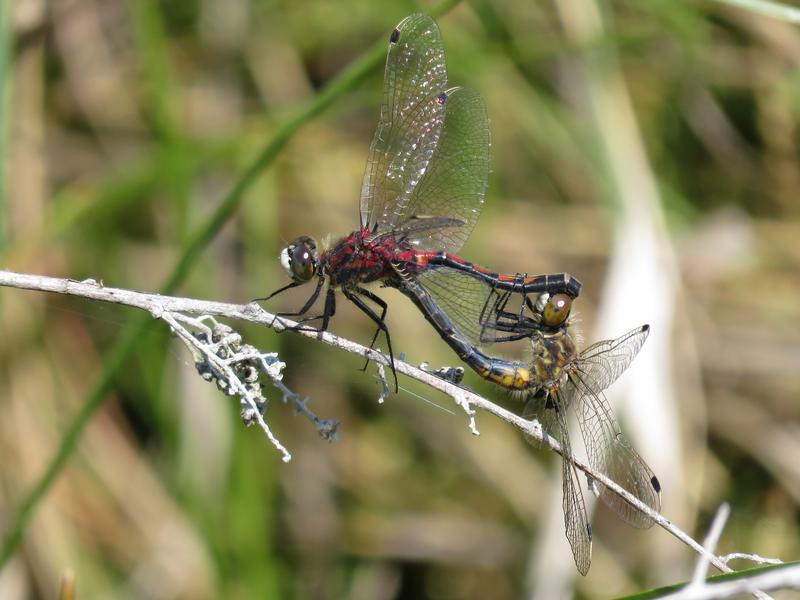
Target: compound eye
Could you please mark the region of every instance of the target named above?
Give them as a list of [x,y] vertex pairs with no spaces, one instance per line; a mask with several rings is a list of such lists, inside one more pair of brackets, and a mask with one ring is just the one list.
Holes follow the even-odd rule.
[[303,282],[309,281],[315,274],[317,267],[317,254],[315,242],[309,238],[299,238],[282,251],[281,261],[291,277],[296,281]]
[[544,324],[550,327],[556,327],[562,325],[566,320],[570,313],[572,303],[572,299],[567,294],[559,293],[554,295],[549,298],[542,312],[542,319]]

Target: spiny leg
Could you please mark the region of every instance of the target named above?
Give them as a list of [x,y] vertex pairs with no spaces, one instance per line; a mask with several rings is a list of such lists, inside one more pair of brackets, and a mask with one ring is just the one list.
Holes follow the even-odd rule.
[[[280,317],[295,317],[305,315],[318,299],[324,284],[324,277],[319,277],[314,291],[301,308],[297,311],[286,311],[276,313],[273,322]],[[288,289],[301,285],[301,282],[294,282],[277,290],[265,299],[268,299]],[[326,312],[322,313],[324,314],[311,317],[304,317],[298,320],[298,324],[322,318],[326,318]],[[301,325],[297,325],[289,329],[296,331],[310,331],[315,328],[305,327]],[[328,311],[327,298],[325,311]],[[327,328],[327,320],[323,329]],[[331,312],[327,317],[331,316]],[[329,289],[329,292],[333,291]]]
[[[558,293],[555,289],[559,284],[548,282],[547,276],[539,276],[531,278],[526,274],[518,273],[516,277],[516,282],[513,287],[503,288],[502,294],[493,286],[484,304],[479,317],[482,329],[481,334],[481,341],[485,342],[500,341],[507,341],[503,339],[494,340],[490,338],[485,338],[483,332],[488,329],[496,329],[493,324],[505,320],[506,332],[517,326],[524,327],[537,322],[524,315],[526,306],[533,315],[536,310],[531,300],[529,291],[523,282],[529,279],[538,280],[544,278],[544,283],[539,286],[541,289],[538,295],[545,293]],[[518,314],[510,311],[507,307],[512,295],[521,295]]]
[[[310,317],[305,317],[298,320],[298,325],[291,329],[295,331],[312,331],[323,332],[328,329],[330,318],[334,316],[336,307],[335,298],[335,289],[329,288],[326,293],[323,311],[321,314]],[[319,328],[307,327],[299,324],[321,319],[323,320]],[[285,316],[285,313],[277,313],[281,316]]]
[[[384,300],[373,293],[363,288],[358,288],[363,294],[365,296],[374,302],[381,308],[380,321],[385,323],[385,317],[387,313],[388,307],[387,303]],[[381,331],[381,327],[378,327],[370,343],[369,348],[372,349]],[[366,370],[366,369],[370,361],[368,357],[362,370]]]
[[[314,291],[302,307],[297,311],[280,312],[276,314],[279,316],[300,316],[305,315],[318,298],[324,283],[324,277],[319,277]],[[303,320],[312,320],[320,317],[313,317]],[[281,289],[288,289],[288,286]]]
[[[500,295],[495,287],[492,287],[484,303],[479,316],[480,331],[479,338],[482,343],[492,343],[496,341],[496,336],[492,336],[488,335],[487,331],[495,329],[494,324],[496,320],[497,307],[505,294]],[[496,316],[490,317],[487,315],[494,315]]]
[[[494,316],[493,322],[486,318],[482,317],[482,330],[481,337],[482,341],[502,342],[513,341],[528,338],[538,326],[537,322],[523,315],[524,306],[528,305],[532,309],[529,297],[523,291],[524,297],[520,314],[510,312],[507,308],[508,302],[513,292],[509,290],[498,296],[491,308],[491,312]],[[509,333],[511,335],[489,337],[483,332],[487,330]],[[485,309],[481,314],[485,314]]]
[[[531,312],[535,314],[536,310],[530,298],[526,293],[525,296],[525,304]],[[521,309],[520,316],[522,315],[522,311]]]
[[336,308],[335,295],[335,291],[333,288],[329,288],[326,293],[325,303],[322,316],[321,314],[322,323],[319,331],[326,331],[328,327],[330,318],[334,316]]
[[[391,355],[391,349],[388,329],[385,325],[385,319],[388,309],[388,305],[383,299],[366,289],[359,287],[355,287],[356,292],[371,300],[380,307],[381,311],[378,323],[379,324],[368,348],[372,349],[381,331],[385,331],[387,338],[387,342],[389,346],[390,353]],[[362,370],[366,370],[370,360],[368,357]],[[392,362],[392,369],[393,367],[393,360]]]
[[[394,356],[389,331],[382,317],[379,317],[357,294],[363,295],[385,309],[386,303],[381,299],[367,290],[356,286],[351,288],[342,288],[343,293],[351,301],[377,324],[380,331],[383,331],[386,337],[390,361],[390,367],[392,371],[395,382],[395,392],[399,392],[399,386],[394,365]],[[383,314],[385,317],[385,311],[384,309]]]
[[252,299],[251,302],[259,302],[268,300],[277,295],[289,289],[302,285],[301,282],[294,281],[274,291],[266,297]]
[[[481,328],[480,341],[484,343],[515,341],[529,337],[533,328],[537,328],[537,323],[528,317],[523,316],[524,308],[527,304],[533,309],[526,291],[505,290],[501,295],[494,287],[482,309],[479,317]],[[523,294],[519,315],[506,309],[511,296],[516,293]],[[512,333],[512,335],[500,337],[495,334],[489,336],[488,331]]]

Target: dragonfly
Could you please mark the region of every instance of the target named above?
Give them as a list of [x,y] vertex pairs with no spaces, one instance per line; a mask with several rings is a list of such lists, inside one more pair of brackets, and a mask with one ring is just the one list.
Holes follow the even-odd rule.
[[[661,484],[652,470],[624,437],[603,392],[624,372],[640,350],[649,333],[649,325],[643,325],[615,339],[602,340],[577,353],[574,339],[567,329],[552,334],[532,332],[531,343],[533,360],[532,364],[538,384],[530,388],[532,394],[523,413],[525,417],[537,417],[546,433],[558,441],[562,449],[562,499],[567,537],[579,572],[586,576],[591,563],[592,531],[580,484],[580,475],[569,457],[573,457],[567,422],[568,411],[574,411],[591,466],[611,479],[657,513],[661,507]],[[653,519],[630,504],[599,481],[595,481],[600,499],[624,521],[637,528],[647,529],[654,524]],[[529,437],[534,446],[539,443]]]
[[[440,299],[443,306],[462,314],[463,329],[476,328],[482,314],[482,335],[491,336],[494,318],[489,312],[502,292],[524,298],[521,305],[542,293],[561,293],[576,299],[581,289],[580,281],[566,273],[544,275],[500,274],[462,259],[456,255],[472,231],[483,208],[488,181],[490,135],[486,110],[481,95],[465,87],[448,87],[444,50],[441,34],[433,18],[418,12],[401,21],[390,34],[379,123],[371,144],[361,189],[359,228],[325,248],[320,248],[312,237],[300,236],[281,250],[280,261],[292,281],[261,300],[266,300],[292,288],[316,281],[314,292],[297,311],[279,312],[277,316],[300,317],[299,322],[320,321],[319,330],[325,331],[336,310],[336,289],[378,325],[369,348],[373,348],[381,332],[385,335],[392,371],[398,389],[390,334],[385,322],[387,302],[363,285],[373,282],[401,289],[405,281],[415,281]],[[322,314],[308,315],[327,284]],[[472,282],[481,282],[474,295],[465,297],[460,291],[473,289]]]
[[[402,282],[401,291],[411,298],[433,327],[467,365],[485,379],[526,399],[523,416],[538,418],[546,434],[557,440],[561,448],[563,508],[566,533],[579,573],[587,575],[591,562],[592,532],[570,441],[567,416],[570,410],[575,412],[591,467],[607,476],[656,512],[661,512],[661,485],[654,473],[623,435],[604,392],[628,368],[648,337],[649,325],[640,326],[615,339],[600,341],[579,352],[571,319],[572,297],[563,293],[541,293],[535,304],[525,301],[526,314],[508,310],[509,292],[500,293],[483,282],[475,281],[470,284],[477,290],[482,287],[491,318],[478,327],[465,329],[440,306],[440,301],[415,280]],[[600,482],[595,482],[601,499],[623,520],[637,528],[650,528],[654,522],[652,518],[631,505]],[[501,342],[528,339],[531,353],[526,361],[507,360],[489,355],[480,347],[488,342]],[[527,438],[535,445],[539,445],[535,439]]]

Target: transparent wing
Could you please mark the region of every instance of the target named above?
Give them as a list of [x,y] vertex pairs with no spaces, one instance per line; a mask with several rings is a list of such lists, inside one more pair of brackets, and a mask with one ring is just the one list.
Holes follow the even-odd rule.
[[588,347],[580,353],[579,361],[583,366],[583,370],[591,373],[594,391],[601,391],[607,389],[627,368],[638,353],[649,335],[649,325],[643,325],[615,339],[598,342]]
[[[605,352],[592,352],[592,361],[585,361],[582,353],[578,360],[576,370],[562,387],[566,396],[566,403],[575,408],[590,464],[656,511],[660,511],[660,483],[650,468],[623,436],[603,391],[627,366],[638,351],[646,336],[646,330],[643,335],[632,332],[616,340],[596,344],[591,348],[605,347]],[[624,520],[635,527],[644,528],[652,526],[653,520],[629,504],[597,481],[602,500]]]
[[[537,418],[546,433],[557,440],[560,440],[559,434],[560,426],[557,422],[559,416],[553,401],[548,393],[542,391],[529,399],[526,403],[523,410],[522,416],[527,419]],[[526,435],[526,440],[534,446],[541,448],[545,447],[538,440]]]
[[496,315],[494,309],[500,296],[494,288],[483,280],[471,276],[465,272],[445,267],[434,267],[420,273],[416,276],[417,281],[430,295],[438,307],[444,311],[465,339],[475,346],[483,346],[494,342],[498,334],[493,327]]
[[385,68],[383,98],[378,126],[371,144],[361,191],[361,225],[387,232],[404,219],[411,194],[420,178],[425,172],[439,140],[446,106],[439,98],[447,88],[447,77],[443,45],[438,26],[429,16],[417,12],[403,20],[392,33]]
[[[564,513],[566,536],[570,544],[578,571],[583,575],[587,574],[591,563],[592,541],[592,533],[580,485],[580,479],[573,464],[567,457],[573,456],[569,438],[564,397],[557,391],[553,393],[539,393],[528,401],[522,415],[527,418],[537,417],[546,433],[558,441],[564,453],[562,457],[562,505]],[[541,447],[539,441],[525,435],[527,441],[537,447]]]
[[423,216],[414,216],[397,226],[394,230],[381,234],[376,235],[375,240],[381,237],[392,236],[405,235],[413,239],[423,237],[434,230],[449,228],[457,228],[464,225],[464,221],[459,219],[445,217]]
[[415,241],[420,250],[441,250],[457,252],[472,232],[483,207],[488,183],[490,138],[487,114],[482,98],[476,91],[465,88],[453,88],[446,93],[444,123],[437,147],[424,174],[406,202],[400,202],[396,210],[409,217],[428,215],[457,219],[463,222],[460,227],[451,227],[428,231],[425,236],[418,236]]

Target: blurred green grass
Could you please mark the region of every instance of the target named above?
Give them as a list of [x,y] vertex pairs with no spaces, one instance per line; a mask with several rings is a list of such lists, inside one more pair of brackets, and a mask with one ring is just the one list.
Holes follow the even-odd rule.
[[[119,327],[131,316],[115,309],[5,290],[1,308],[6,337],[3,353],[2,514],[3,532],[71,424],[81,426],[108,395],[109,403],[92,419],[52,490],[43,498],[17,552],[0,575],[0,587],[28,596],[51,595],[63,567],[74,566],[80,593],[161,597],[274,596],[321,597],[517,597],[523,589],[530,542],[546,529],[550,457],[531,453],[508,428],[481,421],[482,438],[469,437],[461,420],[403,393],[376,407],[377,386],[356,360],[300,339],[245,327],[250,343],[281,350],[289,387],[310,398],[318,413],[343,421],[343,440],[331,446],[275,402],[269,420],[296,458],[286,467],[257,432],[239,426],[236,407],[192,376],[189,358],[161,332]],[[38,13],[35,2],[17,0],[11,12],[10,92],[4,114],[6,266],[16,270],[106,281],[109,285],[170,291],[236,302],[263,295],[284,283],[276,257],[284,238],[346,233],[355,225],[360,177],[378,112],[386,31],[416,7],[412,3],[120,2],[57,3]],[[673,378],[698,369],[704,395],[683,397],[684,489],[666,489],[664,498],[684,498],[687,529],[696,517],[697,536],[720,500],[731,501],[734,517],[722,546],[790,559],[798,554],[797,514],[800,474],[792,462],[800,383],[795,369],[800,341],[798,215],[796,28],[721,4],[659,2],[606,4],[609,33],[601,42],[617,54],[658,186],[681,271],[683,303],[675,308],[695,339],[675,333]],[[570,39],[552,6],[474,2],[441,17],[451,81],[481,90],[492,121],[493,169],[486,212],[464,252],[470,259],[508,271],[571,271],[586,284],[581,308],[587,332],[594,323],[617,211],[574,66],[585,49]],[[594,567],[577,591],[588,598],[675,582],[640,550],[677,545],[659,532],[635,532],[600,511]],[[455,360],[404,299],[387,292],[394,342],[414,360],[451,365]],[[362,315],[342,305],[333,330],[363,342],[371,332]],[[471,377],[467,382],[488,395],[497,394]],[[357,56],[360,67],[336,77]],[[678,548],[684,570],[693,558]]]

